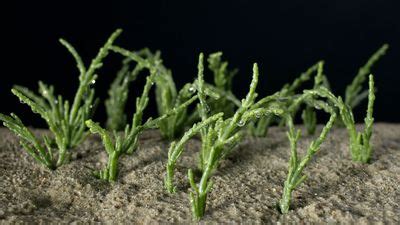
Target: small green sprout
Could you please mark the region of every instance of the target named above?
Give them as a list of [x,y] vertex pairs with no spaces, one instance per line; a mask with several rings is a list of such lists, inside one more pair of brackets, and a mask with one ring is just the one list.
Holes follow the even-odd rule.
[[374,77],[371,74],[369,77],[369,84],[368,101],[367,114],[365,118],[365,126],[362,132],[357,131],[355,122],[353,114],[350,106],[344,103],[341,97],[337,97],[333,95],[330,91],[323,87],[318,88],[320,89],[308,91],[310,92],[317,93],[326,98],[330,101],[338,108],[340,115],[342,121],[348,131],[349,135],[349,146],[352,159],[357,162],[366,163],[370,162],[373,151],[370,141],[372,134],[374,118],[373,117],[373,107],[375,99]]
[[[326,138],[328,132],[330,131],[336,120],[337,115],[335,106],[331,104],[329,95],[328,97],[325,91],[330,93],[328,89],[322,85],[311,90],[304,90],[302,95],[294,98],[291,105],[286,110],[287,113],[284,117],[287,126],[289,130],[287,133],[288,138],[290,142],[291,151],[291,155],[289,163],[287,180],[285,182],[281,200],[280,199],[279,206],[282,213],[286,214],[288,211],[290,206],[291,196],[294,189],[306,179],[306,176],[301,173],[307,165],[309,161],[319,150],[320,146]],[[320,109],[330,114],[330,118],[317,139],[311,142],[306,154],[300,162],[298,158],[297,145],[301,135],[301,131],[294,128],[293,119],[301,104],[305,103],[307,107],[311,107],[314,109]],[[327,100],[320,100],[321,97]]]
[[180,141],[172,143],[169,149],[168,155],[167,172],[165,182],[166,188],[170,193],[175,191],[173,184],[173,173],[177,160],[183,151],[184,144],[192,137],[198,133],[201,133],[202,145],[200,153],[200,165],[202,173],[199,184],[195,184],[193,170],[188,170],[188,179],[193,191],[190,194],[190,201],[192,205],[192,211],[194,219],[200,219],[204,214],[206,206],[206,201],[208,193],[212,187],[212,182],[211,177],[215,169],[217,169],[220,163],[240,141],[241,137],[240,129],[249,121],[271,114],[282,114],[284,110],[273,108],[259,108],[252,110],[251,109],[257,95],[255,91],[258,81],[258,69],[257,64],[254,64],[253,71],[253,78],[251,83],[249,92],[239,108],[231,118],[223,119],[223,113],[216,114],[209,117],[210,110],[206,100],[203,76],[203,56],[201,53],[199,59],[197,86],[197,94],[200,102],[198,106],[202,121],[196,124],[184,134]]
[[284,214],[288,213],[289,208],[292,197],[292,193],[294,189],[300,185],[307,177],[306,175],[302,175],[303,170],[311,159],[319,150],[321,145],[325,140],[328,133],[332,127],[336,118],[336,113],[333,112],[331,115],[329,120],[316,140],[311,142],[306,154],[301,160],[298,159],[297,146],[298,141],[301,135],[301,131],[294,128],[292,116],[288,114],[286,121],[289,130],[287,134],[290,144],[291,154],[288,169],[288,173],[287,178],[285,182],[281,200],[280,199],[279,205],[281,212]]
[[109,156],[109,159],[106,168],[101,171],[97,174],[100,179],[111,181],[115,181],[117,176],[117,165],[118,159],[121,154],[131,154],[137,147],[138,135],[143,129],[142,122],[143,112],[147,106],[149,100],[148,95],[151,88],[153,82],[153,78],[154,74],[148,76],[141,96],[136,99],[136,111],[133,116],[132,123],[131,125],[126,125],[123,137],[120,137],[114,130],[114,136],[115,142],[114,144],[111,137],[105,129],[101,128],[99,124],[95,123],[91,120],[86,121],[86,125],[90,128],[90,132],[100,134],[104,144],[106,150]]
[[134,68],[130,70],[131,65],[134,60],[131,58],[127,57],[123,60],[121,69],[118,72],[116,77],[112,83],[110,87],[108,92],[109,96],[105,103],[107,115],[107,119],[106,126],[108,130],[122,130],[126,125],[127,121],[127,117],[125,113],[125,106],[128,98],[129,90],[129,84],[135,81],[138,75],[146,66],[146,62],[145,58],[148,58],[153,56],[151,52],[147,49],[143,49],[139,51],[131,54],[136,54],[136,64]]
[[154,82],[154,78],[157,73],[155,67],[151,71],[151,75],[147,77],[145,86],[141,96],[136,99],[136,111],[133,116],[132,122],[130,125],[126,125],[123,135],[121,136],[114,131],[113,138],[106,129],[101,128],[99,124],[94,122],[91,120],[86,121],[86,125],[89,127],[91,132],[98,134],[101,136],[106,151],[108,155],[108,160],[107,165],[104,169],[97,173],[95,175],[101,179],[111,182],[117,180],[118,168],[118,160],[121,155],[128,154],[132,154],[137,149],[138,143],[138,137],[140,133],[147,129],[156,128],[160,122],[166,118],[179,112],[181,109],[186,107],[196,100],[197,96],[193,97],[179,106],[159,117],[155,119],[150,119],[143,123],[143,113],[148,104],[149,98],[148,96],[151,88]]
[[[110,37],[93,60],[88,68],[86,68],[76,50],[67,41],[60,39],[61,44],[64,45],[74,58],[80,73],[79,78],[80,83],[71,107],[68,100],[64,100],[61,95],[55,96],[53,86],[49,86],[39,81],[39,90],[40,96],[36,94],[24,87],[16,86],[12,89],[12,93],[18,97],[21,102],[27,104],[31,108],[34,113],[38,113],[46,122],[54,137],[43,136],[44,147],[48,148],[46,152],[40,141],[35,137],[15,114],[9,116],[1,115],[0,119],[3,120],[5,126],[11,130],[21,138],[21,143],[25,150],[41,163],[50,169],[54,169],[64,164],[67,158],[67,151],[81,143],[86,136],[86,130],[85,121],[90,118],[94,107],[96,103],[93,86],[97,78],[96,71],[101,68],[103,59],[108,55],[110,47],[114,41],[120,34],[123,30],[117,29]],[[58,148],[58,155],[53,154],[51,146],[54,141]]]
[[362,92],[362,86],[367,77],[371,72],[372,67],[379,59],[385,55],[389,47],[389,44],[385,44],[377,50],[369,59],[365,65],[360,68],[357,74],[354,78],[351,84],[347,86],[345,93],[345,99],[344,103],[350,107],[350,109],[354,109],[361,101],[368,97],[369,93],[368,89]]

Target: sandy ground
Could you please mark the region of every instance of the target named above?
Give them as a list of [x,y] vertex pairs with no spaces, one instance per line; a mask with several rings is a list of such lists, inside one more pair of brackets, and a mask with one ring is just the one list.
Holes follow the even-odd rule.
[[[214,188],[209,196],[206,214],[202,222],[272,223],[338,223],[351,223],[355,224],[378,223],[400,224],[400,125],[386,124],[376,124],[373,141],[375,151],[372,164],[366,165],[357,164],[349,160],[347,133],[344,129],[334,129],[329,135],[321,150],[304,171],[310,177],[294,193],[292,209],[287,215],[281,215],[275,206],[280,197],[286,174],[289,155],[289,147],[283,128],[272,128],[267,138],[247,138],[241,144],[222,164],[220,168],[213,176]],[[17,138],[2,127],[0,145],[0,223],[25,222],[29,223],[72,222],[155,223],[192,223],[188,197],[189,186],[186,178],[187,168],[195,168],[200,141],[191,140],[177,168],[176,177],[177,193],[173,195],[166,194],[163,184],[168,143],[162,140],[156,130],[142,134],[138,151],[132,156],[121,157],[119,181],[114,184],[103,183],[91,175],[91,168],[100,168],[106,162],[106,155],[98,137],[92,136],[74,151],[71,162],[55,171],[50,171],[38,164],[19,146]],[[305,136],[299,145],[302,153],[312,138]]]

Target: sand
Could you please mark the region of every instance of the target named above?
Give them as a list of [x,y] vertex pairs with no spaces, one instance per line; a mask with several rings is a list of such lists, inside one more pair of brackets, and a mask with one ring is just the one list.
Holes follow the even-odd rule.
[[[219,170],[213,175],[214,187],[209,196],[205,217],[200,222],[251,223],[326,223],[363,224],[371,223],[386,224],[400,224],[400,125],[379,123],[375,127],[373,139],[375,150],[372,163],[367,165],[352,162],[349,155],[346,129],[335,128],[329,135],[321,150],[304,171],[310,177],[294,192],[291,210],[287,215],[280,214],[275,204],[279,201],[286,175],[289,156],[289,145],[283,128],[273,127],[266,138],[245,138],[233,153],[221,163]],[[145,224],[150,223],[192,223],[188,194],[190,188],[186,179],[187,168],[195,168],[200,141],[196,139],[190,141],[177,167],[176,177],[177,193],[172,195],[165,191],[163,183],[169,143],[161,139],[158,131],[145,132],[140,139],[140,147],[134,155],[121,157],[119,179],[114,185],[100,181],[92,176],[91,171],[102,167],[106,161],[106,154],[99,138],[91,135],[79,148],[73,150],[71,162],[55,171],[51,171],[35,162],[18,144],[18,139],[5,129],[0,128],[0,223],[62,223],[79,222],[127,223]],[[314,137],[304,136],[299,144],[300,152],[303,152]],[[38,134],[45,131],[35,130]]]

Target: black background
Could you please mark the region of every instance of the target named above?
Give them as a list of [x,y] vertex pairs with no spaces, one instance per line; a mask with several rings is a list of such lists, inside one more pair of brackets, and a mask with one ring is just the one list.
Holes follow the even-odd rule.
[[[231,67],[238,67],[240,71],[234,82],[234,90],[240,98],[247,92],[251,76],[252,62],[259,62],[261,75],[258,91],[261,95],[269,94],[280,89],[283,84],[291,81],[310,66],[320,59],[325,60],[325,72],[329,77],[335,94],[343,94],[346,85],[351,82],[359,67],[364,64],[370,55],[384,43],[390,43],[389,53],[373,68],[378,89],[375,116],[378,121],[400,122],[399,92],[400,34],[400,7],[397,1],[374,0],[368,1],[357,0],[335,1],[233,1],[143,1],[110,1],[106,3],[85,1],[15,1],[2,7],[2,49],[0,93],[1,106],[0,111],[4,113],[15,112],[20,115],[27,124],[38,126],[44,125],[38,116],[31,113],[26,105],[22,105],[9,91],[13,84],[20,84],[36,90],[38,79],[55,85],[56,91],[72,100],[78,83],[78,75],[73,58],[69,54],[58,42],[58,38],[63,37],[75,46],[87,64],[114,29],[123,27],[124,31],[116,44],[132,50],[147,47],[153,50],[161,49],[164,62],[172,71],[178,87],[194,78],[196,74],[197,56],[200,51],[207,53],[222,50]],[[112,53],[105,61],[105,66],[99,72],[99,78],[95,88],[102,101],[107,97],[107,89],[114,76],[122,58]],[[134,109],[134,97],[142,90],[143,78],[133,84],[127,111],[131,113]],[[365,114],[366,103],[357,107],[355,115],[358,121],[362,121]],[[105,121],[104,105],[99,106],[95,120]],[[149,109],[149,115],[154,115],[155,108],[153,104]]]

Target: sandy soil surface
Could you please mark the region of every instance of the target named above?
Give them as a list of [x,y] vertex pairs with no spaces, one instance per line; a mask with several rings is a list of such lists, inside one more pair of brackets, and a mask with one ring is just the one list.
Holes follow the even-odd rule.
[[[246,138],[240,145],[222,164],[218,171],[213,175],[214,188],[209,196],[206,214],[202,222],[280,223],[319,223],[334,222],[359,224],[374,223],[400,224],[400,125],[386,124],[376,124],[373,140],[375,151],[372,163],[368,165],[355,164],[350,160],[347,135],[344,129],[334,129],[329,135],[321,150],[304,171],[310,177],[294,193],[292,209],[287,215],[281,215],[275,206],[280,197],[286,174],[289,155],[289,147],[284,128],[272,128],[267,138]],[[106,161],[106,155],[98,137],[92,136],[84,142],[80,148],[74,150],[71,162],[55,171],[50,171],[37,163],[19,147],[17,138],[2,127],[0,133],[0,222],[25,222],[29,223],[72,222],[155,223],[187,223],[192,222],[188,196],[189,187],[186,176],[188,168],[196,167],[197,153],[200,144],[199,140],[191,140],[177,168],[176,177],[177,193],[173,195],[166,194],[163,184],[168,143],[162,140],[157,131],[145,132],[140,139],[140,147],[133,156],[121,157],[119,181],[114,184],[104,183],[91,176],[91,168],[100,168]],[[313,138],[305,136],[299,144],[300,152],[303,152]]]

